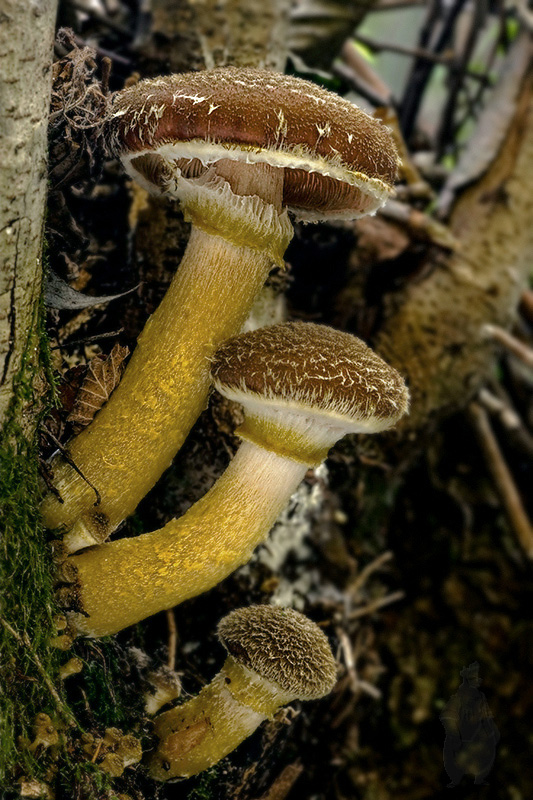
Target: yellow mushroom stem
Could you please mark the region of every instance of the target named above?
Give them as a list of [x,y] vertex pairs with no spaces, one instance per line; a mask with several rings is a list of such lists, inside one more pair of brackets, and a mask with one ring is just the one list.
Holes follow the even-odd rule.
[[307,464],[279,455],[245,440],[226,470],[209,492],[180,518],[173,520],[160,530],[133,538],[110,542],[69,557],[77,569],[79,598],[82,614],[73,614],[73,620],[80,633],[97,637],[111,634],[208,590],[249,560],[255,547],[265,539],[280,513],[305,475]]
[[160,740],[155,752],[149,759],[148,767],[152,778],[163,781],[178,777],[190,777],[212,766],[236,748],[240,743],[254,732],[261,722],[272,717],[284,705],[296,699],[294,693],[289,693],[273,682],[261,677],[229,655],[220,673],[196,696],[183,705],[173,708],[156,718],[154,731]]
[[[232,164],[214,167],[197,180],[179,184],[185,216],[194,223],[188,247],[164,300],[146,324],[119,386],[91,424],[68,445],[69,455],[86,480],[82,478],[61,455],[52,462],[55,486],[62,501],[50,492],[42,503],[42,516],[48,528],[66,527],[70,532],[65,539],[69,553],[104,540],[136,507],[171,462],[206,403],[210,382],[210,359],[220,344],[241,329],[273,263],[280,263],[293,231],[285,211],[280,213],[283,173],[269,166],[239,164],[237,176]],[[233,193],[242,185],[245,196]],[[96,498],[93,486],[97,488],[101,501]]]

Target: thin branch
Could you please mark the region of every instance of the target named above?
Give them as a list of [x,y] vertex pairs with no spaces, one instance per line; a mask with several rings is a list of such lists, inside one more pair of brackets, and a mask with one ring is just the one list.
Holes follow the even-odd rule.
[[483,331],[487,336],[500,344],[529,367],[533,367],[533,349],[506,330],[499,326],[491,324],[487,324],[483,327]]
[[438,53],[419,47],[409,47],[392,43],[379,42],[366,36],[364,36],[356,32],[352,35],[354,40],[365,46],[373,52],[378,53],[385,51],[429,61],[438,64],[448,65],[453,63],[455,58],[453,51]]
[[390,96],[384,96],[377,93],[374,88],[343,61],[337,60],[332,66],[332,72],[337,76],[345,81],[348,86],[367,100],[376,107],[389,105],[391,101]]
[[526,29],[531,33],[533,33],[533,13],[528,7],[527,0],[515,0],[515,6],[517,15],[520,20]]
[[390,200],[378,211],[379,215],[403,224],[407,226],[411,235],[417,239],[438,245],[453,252],[460,251],[460,242],[454,235],[449,227],[423,212],[397,200]]
[[519,543],[525,554],[529,559],[533,559],[533,528],[527,514],[512,475],[504,458],[494,433],[487,413],[478,402],[472,402],[468,408],[469,416],[486,459],[487,466],[495,483],[511,524]]
[[178,634],[175,616],[173,608],[166,611],[168,630],[168,650],[167,665],[170,670],[174,671],[176,663],[176,651],[178,639]]
[[375,699],[380,699],[382,695],[381,691],[375,686],[367,681],[360,679],[357,673],[356,664],[356,659],[351,642],[345,630],[339,627],[335,630],[341,646],[351,689],[354,693],[365,692]]
[[392,551],[386,551],[365,566],[347,587],[346,591],[351,595],[355,596],[366,583],[371,575],[375,572],[381,569],[394,558]]
[[394,11],[400,9],[426,5],[427,0],[381,0],[378,4],[373,7],[372,12],[387,11]]
[[397,148],[400,161],[400,165],[399,178],[406,180],[406,186],[400,187],[406,192],[417,198],[432,200],[434,196],[433,190],[425,180],[414,163],[401,131],[396,109],[391,105],[384,108],[377,109],[374,116],[380,119],[390,130]]
[[457,105],[457,97],[463,85],[467,68],[477,41],[485,12],[483,5],[478,3],[473,6],[471,22],[462,52],[458,56],[451,72],[451,77],[449,89],[441,118],[437,140],[437,159],[441,158],[449,141],[450,134],[453,130],[453,123]]
[[518,450],[529,458],[533,458],[533,437],[520,415],[515,408],[510,397],[499,382],[494,379],[491,383],[491,389],[485,387],[481,389],[478,395],[478,399],[492,415],[497,415],[500,422],[509,434],[509,440]]
[[103,738],[101,738],[98,742],[97,746],[91,759],[91,763],[96,763],[96,761],[98,757],[103,744]]
[[348,619],[351,621],[373,613],[381,608],[401,600],[405,598],[405,592],[401,591],[397,591],[375,600],[370,603],[355,610],[348,615]]
[[124,330],[124,328],[119,328],[118,330],[105,333],[101,333],[83,338],[66,342],[60,343],[57,345],[49,347],[52,350],[57,350],[80,344],[86,344],[108,338],[113,338],[119,336]]
[[274,781],[266,793],[261,796],[258,800],[284,800],[287,796],[304,769],[303,765],[298,758],[296,761],[286,766]]
[[524,426],[515,410],[510,407],[504,400],[493,393],[488,388],[484,387],[479,391],[478,400],[490,413],[497,414],[503,425],[509,430],[516,430]]
[[[53,442],[67,462],[74,470],[91,488],[95,492],[96,498],[94,505],[97,506],[101,503],[101,497],[96,487],[90,482],[76,465],[67,450],[51,432],[46,426],[42,425],[41,428],[42,432]],[[60,502],[63,502],[62,498]]]
[[[402,101],[400,118],[404,136],[408,139],[412,132],[424,92],[435,64],[426,59],[417,58],[413,67],[410,78],[407,82]],[[435,54],[442,53],[451,38],[456,21],[467,0],[456,0],[451,5],[444,20],[440,19],[438,4],[433,4],[428,21],[421,34],[419,46],[424,50],[429,49]],[[435,41],[432,48],[431,41]]]
[[343,628],[339,627],[336,630],[336,634],[339,640],[347,672],[350,678],[353,689],[357,684],[357,676],[355,666],[355,660],[351,643],[347,633]]

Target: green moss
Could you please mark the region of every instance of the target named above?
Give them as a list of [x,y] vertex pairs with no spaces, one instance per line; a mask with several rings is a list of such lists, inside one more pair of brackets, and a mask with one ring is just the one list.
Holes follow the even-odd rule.
[[195,786],[187,796],[187,800],[213,800],[217,795],[217,790],[221,783],[219,765],[216,765],[201,774],[196,781]]
[[59,654],[49,648],[48,641],[53,631],[52,564],[38,512],[38,458],[35,433],[38,420],[51,400],[51,392],[47,390],[46,397],[35,397],[39,394],[34,388],[35,376],[50,371],[47,341],[42,329],[42,308],[36,308],[34,323],[31,327],[20,370],[14,381],[14,394],[7,418],[0,433],[0,525],[2,532],[0,548],[0,584],[3,588],[0,616],[0,648],[2,655],[0,670],[0,749],[2,756],[0,763],[0,785],[6,789],[11,786],[17,771],[29,776],[39,776],[39,767],[28,751],[17,749],[17,736],[22,735],[32,739],[32,723],[36,714],[42,711],[57,719],[64,711],[61,700],[52,692]]
[[77,800],[113,800],[117,795],[112,785],[113,779],[94,764],[89,761],[65,764],[61,771],[58,790],[64,790],[64,796],[60,791],[60,795]]
[[97,720],[100,727],[117,727],[123,730],[130,730],[143,714],[143,697],[132,671],[131,660],[113,637],[108,637],[100,640],[80,639],[76,642],[75,651],[84,662],[82,674],[83,688],[83,696],[73,702],[73,710],[83,719],[87,705],[90,709],[93,720]]

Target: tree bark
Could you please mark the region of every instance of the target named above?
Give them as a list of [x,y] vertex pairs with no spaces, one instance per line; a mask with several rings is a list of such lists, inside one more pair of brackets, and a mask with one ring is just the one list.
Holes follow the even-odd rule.
[[533,178],[533,76],[531,64],[532,46],[528,36],[524,35],[515,44],[507,60],[514,72],[526,71],[514,101],[515,110],[502,143],[486,172],[465,191],[454,206],[449,225],[452,233],[460,243],[460,249],[442,264],[429,261],[432,267],[424,279],[410,282],[403,294],[395,295],[386,311],[385,321],[374,342],[375,348],[384,359],[407,377],[411,395],[411,412],[395,429],[402,434],[418,431],[467,405],[493,369],[497,350],[485,327],[490,324],[510,328],[516,318],[520,296],[527,285],[533,250],[531,182]]
[[5,421],[12,401],[17,391],[18,377],[27,358],[35,364],[37,351],[35,341],[41,283],[43,231],[47,170],[47,125],[51,85],[51,57],[57,0],[4,0],[0,14],[0,92],[2,111],[0,122],[0,425]]

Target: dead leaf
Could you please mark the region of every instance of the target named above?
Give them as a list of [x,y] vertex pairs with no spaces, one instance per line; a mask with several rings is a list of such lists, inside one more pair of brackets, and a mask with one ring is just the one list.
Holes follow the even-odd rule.
[[62,310],[66,309],[69,310],[82,309],[110,302],[114,300],[125,296],[136,290],[137,286],[115,295],[103,296],[93,296],[85,295],[80,292],[75,290],[59,277],[53,270],[49,269],[46,274],[44,291],[45,297],[45,305],[50,308]]
[[59,387],[58,391],[61,408],[61,416],[67,420],[74,407],[82,385],[87,373],[88,366],[85,364],[79,364],[67,370]]
[[72,409],[67,419],[74,424],[75,430],[79,431],[91,422],[97,412],[107,400],[119,382],[125,367],[124,361],[129,353],[129,349],[117,343],[108,356],[98,355],[90,361],[87,374],[82,384]]

